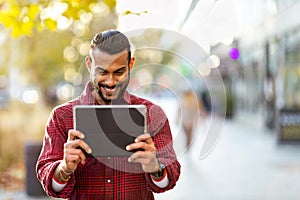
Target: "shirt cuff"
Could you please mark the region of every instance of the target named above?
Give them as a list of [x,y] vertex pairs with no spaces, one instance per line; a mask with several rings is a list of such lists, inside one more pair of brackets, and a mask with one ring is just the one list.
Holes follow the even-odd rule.
[[169,182],[168,175],[167,177],[166,169],[163,176],[163,177],[159,179],[155,179],[151,177],[152,180],[155,185],[161,188],[164,188],[168,186]]
[[68,182],[60,182],[53,174],[52,181],[52,187],[53,191],[58,192],[59,192],[63,189],[64,189]]

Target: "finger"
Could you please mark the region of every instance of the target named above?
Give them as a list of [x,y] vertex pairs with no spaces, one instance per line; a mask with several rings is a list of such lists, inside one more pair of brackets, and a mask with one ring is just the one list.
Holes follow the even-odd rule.
[[148,165],[150,161],[154,159],[155,158],[155,154],[152,152],[145,152],[139,151],[141,152],[137,152],[133,154],[128,158],[128,162],[136,163],[140,163],[144,165]]
[[74,157],[77,159],[75,160],[78,164],[80,161],[83,165],[85,163],[86,157],[84,154],[81,149],[70,149],[66,151],[66,157]]
[[156,151],[156,150],[153,144],[148,144],[145,142],[136,142],[138,143],[133,143],[129,145],[126,146],[126,150],[129,151],[140,149],[144,149],[142,150],[147,151],[153,152]]
[[77,140],[70,140],[65,143],[64,144],[64,149],[66,150],[71,149],[75,149],[78,145],[79,147],[79,141]]
[[73,168],[68,165],[69,162],[74,163],[79,163],[80,162],[80,158],[79,155],[71,154],[67,156],[66,155],[65,161],[67,165],[68,168]]
[[85,137],[83,133],[79,131],[71,129],[71,130],[68,131],[68,140],[74,140],[78,138],[80,139],[84,139],[84,137]]
[[149,161],[149,159],[144,157],[139,157],[134,159],[130,158],[129,157],[128,162],[133,163],[138,163],[142,165],[147,165],[147,164]]
[[138,152],[137,152],[133,154],[128,158],[128,162],[133,163],[138,163],[142,160],[140,159],[145,159],[146,156],[144,155],[137,155]]
[[136,152],[131,155],[128,160],[128,161],[133,162],[134,162],[138,159],[145,158],[149,156],[147,153],[140,151],[142,152]]
[[128,162],[133,163],[139,163],[141,164],[144,171],[149,173],[154,172],[158,170],[157,168],[159,168],[155,153],[148,152],[148,153],[141,152],[137,152],[128,158]]
[[86,157],[84,153],[80,150],[79,155],[78,153],[81,164],[85,164]]
[[67,149],[66,148],[65,153],[67,156],[72,155],[78,155],[83,152],[82,151],[81,149],[74,148],[70,148],[72,149]]
[[136,144],[138,142],[144,142],[151,145],[154,145],[154,143],[151,136],[149,135],[151,134],[146,133],[144,134],[143,134],[137,137],[135,140]]
[[92,152],[92,150],[88,144],[82,140],[78,140],[75,142],[77,142],[79,147],[80,147],[86,152],[89,154],[93,153]]
[[84,141],[80,139],[75,139],[77,140],[68,141],[68,142],[64,144],[65,149],[71,149],[69,148],[74,149],[80,147],[89,154],[93,152],[92,151],[88,144],[84,142]]

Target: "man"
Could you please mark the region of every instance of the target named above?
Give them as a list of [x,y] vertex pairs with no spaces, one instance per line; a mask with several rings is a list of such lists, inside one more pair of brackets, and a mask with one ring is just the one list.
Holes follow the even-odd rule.
[[[90,74],[91,81],[87,83],[85,90],[79,97],[55,108],[50,115],[46,128],[42,151],[37,163],[37,176],[47,194],[54,197],[72,199],[112,199],[116,200],[125,199],[154,199],[153,192],[160,193],[173,188],[178,180],[180,172],[180,166],[172,146],[172,138],[168,120],[161,108],[147,100],[131,95],[126,89],[129,83],[130,73],[134,63],[134,57],[131,57],[130,44],[126,36],[118,31],[112,30],[96,34],[91,43],[90,55],[84,59]],[[135,104],[144,104],[147,109],[147,133],[138,136],[134,142],[125,148],[129,151],[143,149],[134,153],[128,158],[124,157],[98,158],[85,156],[93,151],[84,140],[84,134],[73,129],[73,106],[83,105]],[[137,165],[142,169],[139,173],[129,172],[126,168]]]

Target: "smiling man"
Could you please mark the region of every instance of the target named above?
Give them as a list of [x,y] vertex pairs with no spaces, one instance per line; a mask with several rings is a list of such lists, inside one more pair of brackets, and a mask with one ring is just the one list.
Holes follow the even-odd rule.
[[[83,93],[79,97],[53,109],[46,126],[43,148],[37,163],[37,176],[47,194],[54,197],[70,199],[110,199],[119,200],[128,199],[132,200],[137,199],[154,199],[153,192],[159,193],[174,188],[180,174],[180,165],[176,158],[172,142],[172,137],[167,117],[160,107],[145,99],[133,95],[126,90],[130,79],[130,73],[134,64],[134,59],[131,55],[130,44],[126,36],[118,31],[111,30],[96,34],[91,43],[90,55],[85,58],[86,65],[90,73],[91,80],[87,84]],[[137,137],[134,142],[126,147],[127,151],[138,150],[129,157],[96,158],[88,155],[93,151],[84,140],[84,133],[73,130],[73,106],[78,105],[110,105],[112,104],[145,105],[147,109],[147,132]],[[131,168],[137,169],[134,173]]]

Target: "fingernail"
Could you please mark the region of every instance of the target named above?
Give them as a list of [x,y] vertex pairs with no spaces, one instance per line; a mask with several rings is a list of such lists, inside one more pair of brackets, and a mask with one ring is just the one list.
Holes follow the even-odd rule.
[[89,148],[88,153],[91,154],[92,152],[91,148],[90,150]]
[[130,146],[126,146],[126,150],[130,150]]
[[85,137],[85,135],[83,134],[81,134],[81,139],[84,139]]
[[131,162],[131,158],[128,158],[128,162]]
[[137,139],[136,137],[135,142],[138,142],[138,138]]

